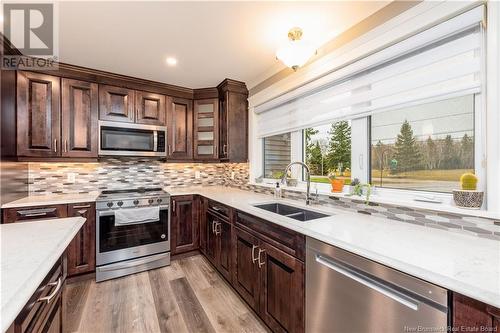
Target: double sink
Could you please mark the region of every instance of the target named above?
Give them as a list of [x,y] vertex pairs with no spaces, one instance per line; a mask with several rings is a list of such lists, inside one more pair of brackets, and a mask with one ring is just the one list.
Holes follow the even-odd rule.
[[296,207],[280,203],[269,203],[265,204],[257,204],[253,206],[273,213],[274,213],[297,220],[303,222],[311,220],[325,217],[329,216],[329,215],[318,212]]

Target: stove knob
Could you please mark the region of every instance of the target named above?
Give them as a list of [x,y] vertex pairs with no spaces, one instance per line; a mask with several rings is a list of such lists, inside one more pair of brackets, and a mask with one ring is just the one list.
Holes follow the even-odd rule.
[[118,201],[117,204],[120,208],[123,204],[123,201]]
[[134,205],[138,205],[139,203],[139,199],[138,201],[137,199],[133,201]]
[[162,201],[162,199],[160,198],[159,199],[158,197],[157,202],[159,205]]
[[110,209],[113,205],[113,201],[112,203],[111,201],[107,203],[107,205]]
[[155,201],[153,199],[149,199],[148,202],[150,204],[151,204]]

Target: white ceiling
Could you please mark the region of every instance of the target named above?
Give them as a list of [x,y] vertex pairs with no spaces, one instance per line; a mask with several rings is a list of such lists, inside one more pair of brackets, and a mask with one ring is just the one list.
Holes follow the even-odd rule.
[[[294,26],[300,26],[304,32],[304,37],[319,46],[386,5],[389,1],[277,2],[135,2],[116,1],[112,2],[59,2],[59,57],[62,62],[158,81],[193,88],[215,86],[226,77],[247,82],[255,82],[256,78],[284,68],[275,58],[276,49],[287,41],[287,31]],[[176,67],[168,67],[165,60],[169,55],[179,59]]]

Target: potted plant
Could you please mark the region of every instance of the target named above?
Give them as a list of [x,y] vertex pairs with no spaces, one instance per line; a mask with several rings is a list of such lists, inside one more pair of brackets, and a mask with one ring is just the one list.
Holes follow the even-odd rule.
[[339,193],[340,193],[343,191],[344,181],[343,179],[339,179],[337,176],[335,171],[329,173],[328,177],[330,181],[332,188],[332,192]]
[[453,190],[453,195],[454,201],[457,206],[462,208],[473,209],[480,209],[482,205],[484,196],[484,192],[480,191],[477,191],[477,187],[478,179],[473,173],[464,173],[460,178],[461,190]]

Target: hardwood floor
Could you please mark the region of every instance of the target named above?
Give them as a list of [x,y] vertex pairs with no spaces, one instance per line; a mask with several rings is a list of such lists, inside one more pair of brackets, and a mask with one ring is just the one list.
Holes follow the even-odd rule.
[[65,332],[176,332],[270,332],[267,328],[221,276],[215,270],[202,255],[197,255],[173,261],[171,266],[99,283],[89,280],[67,284],[64,297],[66,322]]

